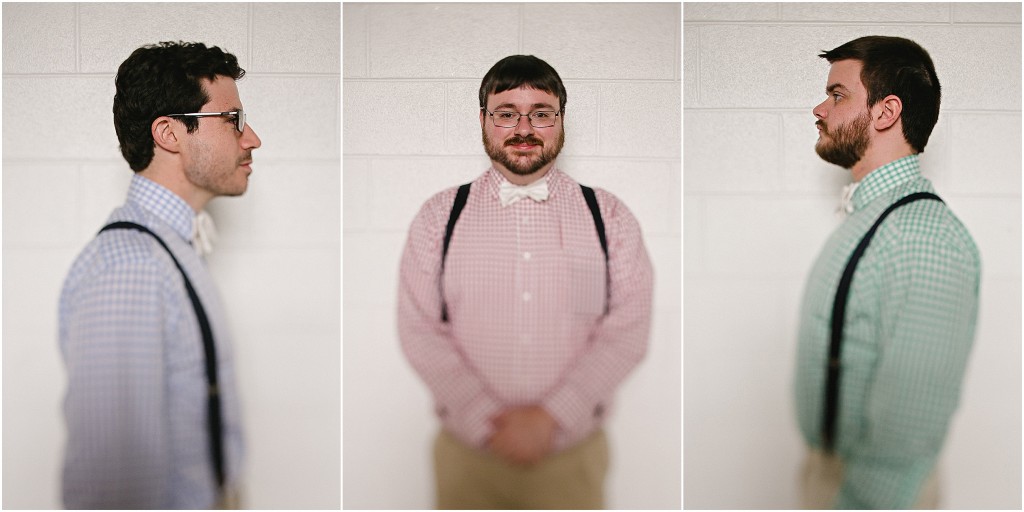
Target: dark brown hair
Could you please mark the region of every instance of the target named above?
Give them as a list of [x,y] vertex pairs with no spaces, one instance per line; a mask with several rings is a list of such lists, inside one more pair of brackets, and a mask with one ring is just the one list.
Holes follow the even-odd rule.
[[[203,43],[162,42],[137,48],[119,67],[115,81],[116,90],[113,105],[114,124],[121,151],[133,171],[138,172],[148,167],[153,157],[155,144],[151,132],[152,122],[158,117],[170,114],[198,112],[210,99],[203,89],[200,79],[214,80],[218,75],[238,80],[245,74],[235,56],[215,46],[207,48]],[[199,119],[190,117],[179,118],[190,134],[198,128]]]
[[938,119],[941,96],[941,89],[931,57],[920,45],[908,39],[885,36],[866,36],[851,41],[819,55],[830,63],[849,59],[861,61],[863,65],[860,78],[868,93],[867,106],[872,106],[890,94],[900,98],[903,107],[901,117],[904,138],[917,153],[922,152]]
[[546,62],[532,55],[513,55],[500,60],[487,72],[482,81],[479,93],[480,108],[486,108],[486,102],[489,95],[521,87],[531,88],[547,92],[559,98],[559,111],[564,112],[567,99],[566,90],[557,72]]

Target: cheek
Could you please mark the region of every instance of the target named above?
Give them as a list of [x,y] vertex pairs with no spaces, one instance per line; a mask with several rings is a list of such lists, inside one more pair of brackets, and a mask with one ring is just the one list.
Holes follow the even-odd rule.
[[490,139],[495,142],[499,142],[503,141],[508,138],[511,134],[511,129],[494,127],[489,127],[486,131]]

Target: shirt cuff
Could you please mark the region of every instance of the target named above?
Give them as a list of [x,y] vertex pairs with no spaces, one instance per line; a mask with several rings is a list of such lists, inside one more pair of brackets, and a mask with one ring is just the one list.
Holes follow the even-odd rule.
[[588,403],[571,389],[567,387],[563,387],[542,401],[541,405],[556,421],[560,430],[566,433],[580,431],[586,422],[599,413],[600,405],[593,405]]
[[462,410],[455,413],[444,406],[440,406],[439,414],[447,429],[456,437],[471,447],[481,449],[486,448],[486,444],[494,430],[491,419],[501,411],[501,404],[484,393],[481,393]]

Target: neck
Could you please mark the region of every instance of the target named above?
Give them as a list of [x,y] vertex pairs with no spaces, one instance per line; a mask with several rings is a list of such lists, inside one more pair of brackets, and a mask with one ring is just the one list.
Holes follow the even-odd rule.
[[859,182],[874,170],[884,165],[899,159],[916,153],[903,139],[895,143],[886,143],[877,139],[871,143],[871,144],[863,157],[850,169],[851,175],[854,181]]
[[203,210],[208,202],[214,197],[211,193],[196,186],[187,179],[183,170],[165,165],[161,165],[155,161],[148,167],[138,174],[166,188],[181,198],[197,213]]
[[554,161],[548,164],[533,173],[526,175],[517,174],[510,171],[499,163],[492,160],[492,166],[508,180],[511,184],[522,186],[528,185],[546,176],[554,166]]

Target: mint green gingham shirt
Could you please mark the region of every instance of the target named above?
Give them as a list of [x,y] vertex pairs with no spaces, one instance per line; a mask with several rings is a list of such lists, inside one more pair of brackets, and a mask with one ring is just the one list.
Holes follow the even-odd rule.
[[[835,451],[844,463],[844,476],[835,508],[900,509],[913,507],[922,483],[933,469],[957,403],[975,329],[978,306],[980,257],[970,234],[944,203],[932,200],[920,200],[898,208],[883,221],[857,266],[848,298],[844,331]],[[804,292],[799,333],[795,390],[798,423],[807,445],[820,449],[831,314],[837,286],[849,256],[869,228],[888,206],[913,192],[934,192],[931,182],[920,175],[917,155],[910,155],[875,169],[864,178],[852,197],[854,211],[829,238],[812,269]]]

